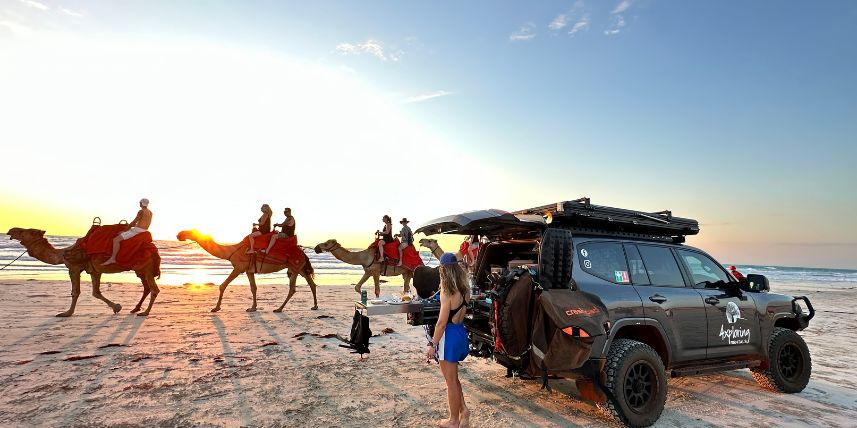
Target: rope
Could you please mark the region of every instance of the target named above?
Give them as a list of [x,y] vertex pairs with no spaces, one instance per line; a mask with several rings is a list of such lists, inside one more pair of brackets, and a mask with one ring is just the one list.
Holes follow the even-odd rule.
[[9,266],[19,259],[25,254],[27,253],[27,250],[26,250],[23,252],[17,257],[9,263],[1,268],[0,269],[1,270],[2,270]]

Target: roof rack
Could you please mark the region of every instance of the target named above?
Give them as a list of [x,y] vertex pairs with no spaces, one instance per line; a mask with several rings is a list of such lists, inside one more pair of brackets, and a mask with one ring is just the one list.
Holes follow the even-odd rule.
[[588,197],[530,208],[513,212],[517,215],[528,214],[536,214],[543,215],[552,227],[558,227],[585,230],[592,232],[612,234],[621,233],[649,237],[650,239],[669,240],[676,242],[684,242],[684,237],[688,235],[695,235],[699,233],[699,225],[696,220],[677,217],[673,216],[671,211],[648,212],[593,205]]

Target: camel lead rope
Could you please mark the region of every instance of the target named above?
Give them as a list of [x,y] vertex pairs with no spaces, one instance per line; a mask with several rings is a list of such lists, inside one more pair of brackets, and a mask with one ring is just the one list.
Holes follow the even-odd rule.
[[0,269],[1,270],[2,270],[9,266],[19,259],[25,254],[27,253],[27,250],[26,250],[9,263],[1,268]]

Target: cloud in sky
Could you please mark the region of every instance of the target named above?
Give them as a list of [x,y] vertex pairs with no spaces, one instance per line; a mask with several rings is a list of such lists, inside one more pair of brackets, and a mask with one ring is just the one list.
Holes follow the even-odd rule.
[[407,103],[416,103],[426,101],[432,99],[450,95],[455,93],[450,91],[444,90],[440,90],[434,92],[412,96],[407,98],[402,102]]
[[589,25],[589,21],[590,19],[589,14],[586,14],[574,24],[568,33],[573,36],[580,31],[588,31]]
[[564,14],[560,14],[549,23],[548,28],[552,30],[558,30],[563,28],[567,25],[568,21],[568,17]]
[[355,55],[368,54],[373,56],[382,61],[398,61],[403,53],[401,50],[386,51],[382,42],[372,39],[365,41],[367,42],[354,44],[348,43],[342,43],[336,46],[336,51],[343,55]]
[[536,26],[533,22],[528,22],[520,27],[517,31],[513,32],[509,37],[509,41],[527,41],[532,39],[537,36],[534,32]]
[[84,14],[62,7],[60,7],[60,11],[65,14],[74,17],[82,17],[83,15]]
[[614,35],[620,33],[626,25],[624,18],[620,15],[615,15],[611,20],[610,24],[605,32],[606,35]]
[[49,10],[50,8],[46,5],[37,1],[33,0],[18,0],[22,3],[30,7],[42,10]]
[[619,3],[611,13],[612,14],[619,14],[625,11],[629,8],[631,4],[631,0],[624,0]]

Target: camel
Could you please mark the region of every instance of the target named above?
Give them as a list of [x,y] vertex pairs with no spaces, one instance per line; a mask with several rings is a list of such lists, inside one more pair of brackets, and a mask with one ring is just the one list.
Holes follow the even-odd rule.
[[[439,245],[437,239],[424,238],[419,241],[420,246],[429,249],[432,253],[435,258],[440,259],[444,252]],[[463,254],[459,251],[455,253],[457,260],[463,260]]]
[[[201,234],[195,230],[188,230],[177,233],[177,240],[182,241],[190,239],[198,243],[206,252],[218,258],[230,261],[233,267],[232,271],[219,287],[219,297],[216,305],[210,312],[217,312],[221,310],[221,305],[224,292],[228,285],[238,276],[242,273],[246,274],[248,278],[253,301],[251,307],[245,310],[249,312],[257,311],[257,288],[255,280],[255,274],[270,273],[277,272],[287,268],[286,264],[266,262],[263,258],[259,260],[264,255],[246,254],[247,244],[242,242],[237,244],[227,245],[218,244],[208,235]],[[287,271],[289,282],[289,292],[283,304],[272,312],[282,312],[284,308],[296,291],[296,283],[298,275],[304,277],[312,292],[314,304],[310,309],[318,310],[316,290],[317,286],[314,281],[314,270],[307,256],[302,272],[296,272],[291,269]]]
[[[80,292],[81,273],[85,271],[90,274],[93,290],[93,297],[103,301],[117,314],[121,309],[121,305],[113,302],[106,298],[100,291],[100,283],[101,275],[105,273],[116,273],[128,270],[116,264],[105,265],[99,264],[106,260],[106,256],[101,260],[97,261],[88,256],[85,251],[76,244],[66,248],[58,249],[53,247],[44,237],[45,231],[36,229],[11,228],[7,233],[11,239],[17,240],[26,248],[29,255],[47,264],[56,265],[64,264],[68,269],[72,287],[72,300],[71,305],[67,311],[57,314],[56,317],[70,317],[74,313]],[[159,291],[154,277],[159,275],[160,257],[156,252],[153,256],[133,269],[142,282],[143,288],[143,294],[139,302],[131,312],[141,316],[148,316]],[[145,299],[151,293],[151,297],[145,311],[139,312]]]
[[320,253],[324,251],[330,252],[333,256],[339,260],[352,265],[359,265],[363,267],[364,272],[363,276],[354,287],[355,291],[360,292],[363,284],[372,276],[375,286],[375,298],[380,297],[380,276],[403,276],[404,280],[404,293],[410,292],[410,282],[413,276],[413,272],[402,267],[383,265],[376,259],[377,248],[373,245],[372,248],[356,252],[352,252],[344,248],[334,239],[329,240],[319,244],[315,248],[315,252]]

